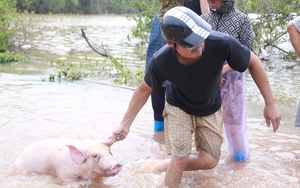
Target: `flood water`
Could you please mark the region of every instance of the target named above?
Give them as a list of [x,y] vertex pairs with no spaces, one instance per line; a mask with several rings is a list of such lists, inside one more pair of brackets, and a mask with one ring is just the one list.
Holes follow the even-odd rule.
[[[86,33],[97,43],[103,42],[111,48],[114,55],[125,56],[134,50],[134,41],[128,42],[126,37],[134,23],[121,16],[31,16],[33,20],[42,20],[35,29],[36,35],[31,44],[40,52],[39,56],[32,55],[30,51],[26,52],[31,58],[23,64],[0,65],[0,175],[0,188],[17,188],[21,187],[30,188],[84,187],[127,188],[151,188],[162,187],[165,173],[159,174],[150,174],[145,172],[144,166],[147,159],[162,159],[166,157],[162,133],[153,133],[153,115],[150,101],[148,101],[133,123],[129,134],[126,140],[114,144],[111,148],[114,155],[123,165],[122,171],[114,177],[104,178],[102,184],[98,184],[88,181],[82,181],[66,185],[59,185],[53,184],[49,176],[32,174],[28,175],[13,174],[13,161],[22,150],[30,144],[43,139],[54,138],[87,139],[85,138],[104,139],[110,136],[112,130],[121,120],[133,93],[133,89],[127,89],[85,81],[65,82],[46,82],[41,80],[51,71],[49,59],[56,57],[63,57],[68,56],[68,50],[75,49],[76,54],[94,54],[79,34],[81,28],[85,28]],[[281,70],[288,63],[279,63],[271,64],[265,63],[272,87],[282,114],[282,123],[278,131],[274,134],[266,125],[262,114],[264,105],[263,101],[251,78],[247,74],[247,91],[248,111],[247,124],[249,133],[250,151],[250,158],[244,163],[235,162],[229,156],[225,141],[222,147],[222,155],[218,166],[214,169],[205,171],[185,172],[180,187],[185,188],[278,188],[286,187],[293,188],[300,188],[300,128],[295,127],[294,123],[300,98],[300,88],[299,67],[292,70]]]

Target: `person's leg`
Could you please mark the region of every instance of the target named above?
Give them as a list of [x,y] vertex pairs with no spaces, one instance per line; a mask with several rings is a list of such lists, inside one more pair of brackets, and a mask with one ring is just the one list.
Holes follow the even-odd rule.
[[169,188],[173,188],[177,187],[180,183],[182,178],[184,169],[187,163],[187,157],[181,158],[177,157],[175,157],[171,159],[167,169],[164,181],[165,186]]
[[181,157],[174,157],[170,160],[168,165],[166,160],[163,163],[165,167],[167,166],[166,174],[165,179],[165,186],[171,188],[171,187],[175,187],[179,185],[181,181],[183,173],[183,171],[207,170],[213,168],[217,165],[218,161],[206,152],[205,151],[200,149],[199,154],[200,155],[192,155],[180,158]]
[[[166,42],[161,32],[159,19],[157,17],[157,12],[156,12],[153,19],[151,29],[146,59],[146,71],[147,71],[149,64],[149,63],[152,58],[153,54],[159,50],[160,48],[166,44]],[[154,114],[154,131],[164,131],[164,122],[162,114],[164,108],[165,98],[165,94],[164,89],[163,87],[160,91],[156,92],[152,91],[151,96],[152,106]]]
[[[166,169],[165,186],[170,187],[177,187],[181,181],[183,171],[204,170],[213,168],[217,165],[220,155],[220,149],[223,141],[222,132],[222,114],[221,110],[212,115],[204,117],[197,117],[186,113],[176,107],[166,104],[164,116],[165,114],[165,121],[166,129],[165,133],[167,152],[172,154],[172,158],[157,163],[161,170]],[[197,135],[195,139],[198,152],[198,155],[191,155],[192,141],[192,137],[194,130],[196,130],[195,135]]]
[[187,160],[186,163],[184,170],[185,171],[206,170],[211,169],[217,166],[218,160],[217,160],[209,154],[203,150],[199,148],[198,155],[191,155],[185,160]]
[[152,106],[154,113],[154,121],[155,119],[154,126],[154,131],[164,131],[164,119],[162,114],[164,109],[165,101],[165,88],[163,87],[162,86],[161,90],[157,91],[153,91],[151,94],[151,98]]
[[[179,158],[175,157],[162,160],[158,160],[150,159],[152,160],[147,160],[146,168],[146,172],[149,173],[161,173],[167,171],[168,168],[171,162],[174,163],[186,163],[184,166],[183,170],[185,171],[204,170],[211,169],[215,167],[217,165],[218,161],[202,149],[199,149],[198,154],[199,155],[193,154],[192,154],[188,157]],[[172,168],[170,168],[171,173],[172,172]]]
[[188,162],[189,154],[191,153],[192,143],[193,125],[192,116],[184,112],[179,108],[166,103],[164,112],[165,132],[165,141],[167,152],[168,154],[173,155],[171,159],[163,161],[161,163],[166,171],[165,180],[164,179],[165,186],[170,188],[178,186],[181,182],[182,174],[186,165]]
[[236,71],[233,71],[226,74],[227,79],[221,89],[222,103],[223,113],[224,127],[228,144],[229,153],[236,161],[240,162],[244,161],[248,158],[249,154],[249,145],[247,129],[246,120],[246,94],[244,84],[244,77],[245,77],[244,73],[240,73]]
[[223,128],[223,122],[222,109],[220,109],[213,114],[206,116],[201,117],[197,116],[194,116],[194,124],[196,125],[195,132],[195,146],[198,152],[198,155],[191,155],[186,167],[185,170],[205,170],[214,168],[217,164],[220,158],[221,154],[221,147],[223,143],[223,134],[222,136]]

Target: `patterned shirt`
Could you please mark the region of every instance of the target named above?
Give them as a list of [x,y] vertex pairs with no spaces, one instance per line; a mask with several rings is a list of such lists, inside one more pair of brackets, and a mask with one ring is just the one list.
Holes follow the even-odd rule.
[[252,24],[249,17],[245,14],[243,12],[239,11],[234,8],[234,0],[226,0],[228,1],[224,1],[222,5],[215,10],[211,10],[211,11],[205,14],[201,15],[201,17],[205,20],[211,25],[213,30],[229,34],[239,40],[239,42],[245,46],[252,51],[253,49],[254,38],[254,34],[252,26]]

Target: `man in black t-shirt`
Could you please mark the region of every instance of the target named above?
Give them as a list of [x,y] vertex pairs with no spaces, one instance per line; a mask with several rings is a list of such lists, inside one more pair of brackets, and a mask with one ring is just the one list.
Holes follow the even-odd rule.
[[[235,38],[223,33],[212,31],[210,25],[190,9],[179,6],[171,9],[165,13],[161,26],[163,35],[166,40],[167,44],[155,53],[150,63],[143,81],[139,85],[134,93],[127,110],[119,126],[114,129],[112,136],[115,141],[117,141],[125,139],[132,123],[137,114],[147,101],[152,91],[160,89],[164,81],[168,80],[166,91],[166,102],[164,112],[165,134],[165,142],[168,154],[172,155],[171,159],[160,161],[155,164],[160,170],[166,171],[165,182],[165,187],[177,187],[180,183],[183,171],[202,170],[214,168],[218,163],[221,153],[220,149],[223,141],[222,131],[223,127],[220,93],[220,79],[224,61],[227,61],[229,66],[233,69],[242,72],[248,68],[252,76],[265,100],[264,116],[268,126],[272,125],[275,133],[280,125],[281,115],[276,103],[267,77],[263,67],[258,57],[238,42]],[[195,136],[195,146],[199,153],[197,155],[191,154],[193,135]]]

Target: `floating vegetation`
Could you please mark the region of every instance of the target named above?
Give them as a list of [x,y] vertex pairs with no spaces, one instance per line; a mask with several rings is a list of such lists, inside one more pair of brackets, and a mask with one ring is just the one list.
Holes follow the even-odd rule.
[[20,55],[12,53],[6,52],[4,53],[0,53],[0,63],[16,62],[20,61],[22,59]]
[[51,63],[55,68],[53,73],[50,73],[48,81],[60,81],[64,80],[69,82],[87,77],[97,79],[101,79],[105,80],[110,79],[115,83],[130,86],[135,86],[140,83],[144,75],[144,70],[138,68],[135,70],[130,68],[124,63],[124,59],[115,58],[93,59],[85,57],[75,62],[71,62],[64,60],[58,60]]

